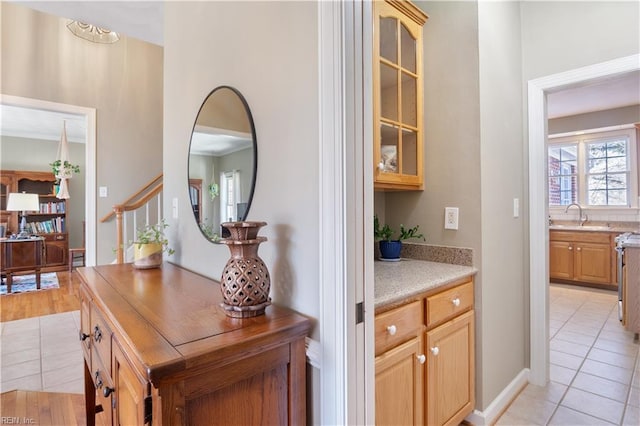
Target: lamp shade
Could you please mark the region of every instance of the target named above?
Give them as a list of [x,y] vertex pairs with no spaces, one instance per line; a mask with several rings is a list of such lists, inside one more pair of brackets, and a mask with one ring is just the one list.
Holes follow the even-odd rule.
[[39,203],[39,198],[38,194],[26,193],[9,193],[6,210],[9,211],[39,211],[40,208]]

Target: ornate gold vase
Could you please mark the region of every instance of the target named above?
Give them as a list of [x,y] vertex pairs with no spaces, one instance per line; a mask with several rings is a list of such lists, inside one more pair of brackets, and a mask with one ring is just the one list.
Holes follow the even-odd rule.
[[232,256],[226,264],[222,274],[221,283],[221,289],[224,302],[221,304],[228,316],[236,318],[244,318],[253,317],[264,314],[266,307],[272,302],[269,297],[270,285],[270,277],[268,269],[264,262],[258,255],[259,244],[267,240],[267,238],[257,236],[260,228],[266,225],[266,222],[226,222],[221,225],[230,231],[230,237],[222,240],[221,243],[228,245]]

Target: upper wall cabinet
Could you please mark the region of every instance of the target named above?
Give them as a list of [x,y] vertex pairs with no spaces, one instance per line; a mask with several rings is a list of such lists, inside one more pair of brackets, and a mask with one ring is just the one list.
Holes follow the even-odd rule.
[[374,106],[374,189],[417,190],[423,189],[423,82],[422,59],[422,28],[428,17],[419,9],[409,1],[374,1],[373,102]]

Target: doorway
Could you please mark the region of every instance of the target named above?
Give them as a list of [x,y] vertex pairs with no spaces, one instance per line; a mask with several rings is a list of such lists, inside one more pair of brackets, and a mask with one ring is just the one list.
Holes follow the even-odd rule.
[[96,109],[29,98],[7,95],[0,95],[0,96],[0,104],[10,106],[68,114],[78,115],[84,118],[86,124],[85,145],[85,183],[84,194],[85,196],[84,217],[86,229],[85,243],[86,253],[86,266],[94,266],[96,262],[96,148]]
[[530,263],[530,382],[543,387],[549,381],[549,299],[548,278],[549,273],[548,254],[548,222],[546,160],[547,119],[546,106],[546,95],[572,86],[577,86],[593,81],[639,70],[640,66],[640,54],[625,57],[528,81],[529,162],[529,221]]

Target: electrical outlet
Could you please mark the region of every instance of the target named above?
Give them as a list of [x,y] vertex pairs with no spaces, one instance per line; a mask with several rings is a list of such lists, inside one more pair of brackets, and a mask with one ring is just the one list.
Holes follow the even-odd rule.
[[445,220],[444,229],[458,230],[458,225],[459,209],[456,207],[445,207]]

